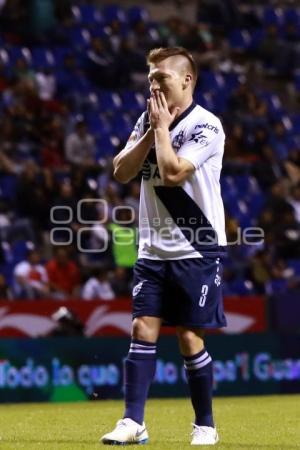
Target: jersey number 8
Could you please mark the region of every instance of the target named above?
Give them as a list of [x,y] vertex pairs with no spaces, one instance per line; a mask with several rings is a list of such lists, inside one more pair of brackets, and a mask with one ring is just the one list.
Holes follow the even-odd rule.
[[200,307],[204,307],[207,299],[208,287],[208,285],[204,285],[206,284],[202,285],[201,292],[202,296],[201,294],[199,301],[199,305]]

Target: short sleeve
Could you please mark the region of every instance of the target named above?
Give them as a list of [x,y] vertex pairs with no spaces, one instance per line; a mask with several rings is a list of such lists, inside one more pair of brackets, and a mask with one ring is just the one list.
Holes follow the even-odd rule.
[[14,275],[18,277],[26,277],[28,273],[29,269],[29,264],[25,261],[23,261],[21,262],[15,266],[14,271]]
[[136,123],[131,134],[130,135],[125,147],[125,149],[129,149],[130,148],[143,136],[145,132],[145,128],[146,112],[144,112],[139,118]]
[[181,157],[191,162],[196,169],[200,168],[207,160],[219,152],[223,156],[225,135],[220,121],[217,120],[211,123],[205,122],[196,124],[188,129],[184,143],[181,147],[177,154],[177,156]]

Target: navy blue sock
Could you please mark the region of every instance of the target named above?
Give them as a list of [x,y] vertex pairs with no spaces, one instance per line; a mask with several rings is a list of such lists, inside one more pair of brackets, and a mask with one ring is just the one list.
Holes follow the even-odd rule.
[[154,377],[156,368],[156,344],[150,343],[144,341],[133,339],[131,343],[129,352],[127,357],[125,360],[125,409],[124,418],[129,418],[142,425],[144,418],[144,409],[150,385]]
[[204,348],[202,351],[191,357],[184,357],[184,364],[188,383],[190,391],[192,404],[195,412],[195,425],[204,426],[214,427],[212,408],[213,375],[212,360],[210,356]]

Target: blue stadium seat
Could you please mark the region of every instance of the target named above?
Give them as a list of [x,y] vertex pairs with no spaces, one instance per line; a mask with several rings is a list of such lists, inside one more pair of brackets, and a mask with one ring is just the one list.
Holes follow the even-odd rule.
[[282,26],[284,19],[283,9],[281,8],[277,8],[270,6],[266,6],[263,11],[262,18],[263,23],[265,26],[272,25]]
[[249,44],[249,50],[256,50],[259,46],[265,35],[264,30],[259,28],[251,32],[251,40]]
[[32,64],[35,69],[48,68],[54,68],[56,62],[54,56],[54,55],[51,50],[43,47],[34,47],[36,48],[32,48]]
[[0,272],[4,277],[8,286],[12,286],[14,277],[13,275],[15,264],[14,262],[9,262],[11,263],[5,263],[0,265]]
[[0,175],[0,198],[6,199],[9,200],[14,200],[16,195],[16,193],[17,177],[14,175]]
[[100,114],[96,114],[93,112],[89,112],[85,114],[85,119],[87,123],[90,132],[95,136],[100,136],[103,134],[109,133],[111,130],[111,125],[107,119],[102,115]]
[[111,123],[112,129],[112,133],[116,136],[123,142],[127,141],[132,131],[133,125],[129,115],[125,114],[120,114],[118,113],[112,118]]
[[276,117],[274,116],[280,117],[284,112],[281,101],[278,95],[272,92],[269,92],[265,91],[261,93],[260,93],[259,97],[267,104],[268,110],[272,117]]
[[15,264],[26,259],[27,259],[28,253],[28,252],[34,248],[34,246],[32,242],[23,240],[18,240],[12,243],[11,251],[12,249],[13,259]]
[[65,57],[72,54],[72,56],[74,56],[71,51],[69,47],[54,47],[52,50],[53,55],[55,60],[56,70],[57,72],[57,69],[64,66],[64,61]]
[[255,293],[255,290],[251,281],[242,279],[238,279],[229,283],[229,288],[233,295],[251,295]]
[[286,292],[288,289],[288,284],[287,280],[283,279],[280,279],[276,280],[271,280],[270,284],[269,282],[268,285],[268,292],[271,294],[277,294],[286,293]]
[[224,88],[225,86],[225,81],[224,77],[220,72],[204,71],[200,73],[200,81],[201,91],[208,92],[219,90]]
[[9,60],[9,64],[11,65],[15,65],[15,64],[18,59],[22,59],[24,60],[29,64],[31,63],[32,59],[32,57],[30,49],[26,47],[14,46],[12,46],[8,49],[7,49]]
[[117,93],[113,91],[103,90],[99,90],[98,92],[99,106],[100,107],[102,112],[105,113],[111,113],[116,111],[117,110],[121,109],[122,105],[122,101],[120,95]]
[[258,194],[249,196],[247,200],[247,204],[253,218],[257,218],[258,216],[261,212],[263,208],[266,201],[265,196],[261,193]]
[[300,92],[300,73],[299,73],[295,75],[294,81],[296,89]]
[[208,92],[204,92],[202,89],[201,91],[197,89],[194,94],[194,98],[196,102],[197,103],[201,105],[202,107],[211,111],[214,111],[215,104],[214,106],[214,100],[212,94]]
[[77,6],[73,6],[72,8],[72,12],[74,17],[77,22],[84,26],[88,28],[92,27],[96,25],[99,25],[103,23],[103,18],[101,13],[99,9],[93,5],[91,4],[82,4],[84,5]]
[[148,22],[149,18],[149,14],[147,10],[143,7],[139,6],[131,6],[133,7],[129,7],[127,11],[127,16],[129,24],[132,25],[139,21]]
[[134,114],[138,114],[143,112],[146,108],[146,101],[144,95],[140,93],[133,91],[126,91],[121,94],[122,104],[122,110],[127,113],[131,112]]
[[116,20],[117,20],[122,23],[126,23],[126,15],[123,9],[118,5],[105,5],[102,11],[104,19],[106,23],[110,23]]
[[251,35],[249,31],[247,30],[239,29],[235,29],[234,31],[233,29],[229,35],[229,39],[230,47],[235,50],[240,50],[240,51],[248,49],[251,43]]
[[107,134],[103,133],[103,134],[98,136],[96,139],[96,156],[97,160],[100,159],[107,157],[111,157],[115,155],[117,151],[117,145],[119,141],[116,137],[111,135],[112,134]]
[[89,30],[80,26],[73,26],[68,32],[69,38],[72,44],[73,49],[79,52],[86,50],[89,47],[91,38],[91,34]]
[[298,134],[300,134],[300,114],[298,114],[293,117],[292,118],[293,127],[293,131]]
[[286,8],[284,11],[284,21],[286,25],[288,24],[292,24],[296,26],[300,26],[300,8],[294,8],[290,7],[292,8]]
[[287,262],[288,267],[294,269],[294,271],[295,275],[300,276],[300,259],[289,259]]

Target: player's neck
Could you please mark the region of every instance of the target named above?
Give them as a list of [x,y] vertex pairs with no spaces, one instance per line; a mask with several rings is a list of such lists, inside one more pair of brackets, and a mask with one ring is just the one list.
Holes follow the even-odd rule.
[[183,113],[190,105],[191,107],[191,105],[193,101],[193,97],[191,96],[189,96],[189,97],[185,99],[179,104],[174,105],[175,107],[179,107],[179,111],[178,112],[177,117]]

